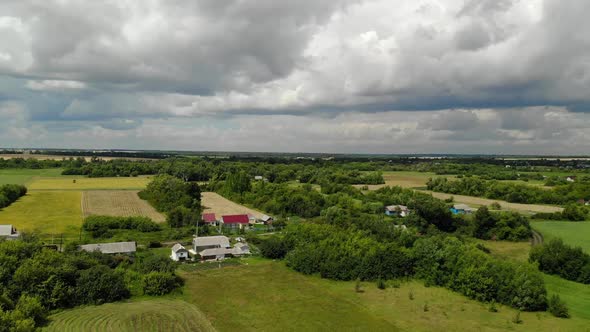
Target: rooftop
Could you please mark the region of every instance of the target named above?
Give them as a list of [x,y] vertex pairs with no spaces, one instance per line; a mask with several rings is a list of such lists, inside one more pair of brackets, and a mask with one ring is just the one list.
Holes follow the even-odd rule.
[[99,251],[104,254],[129,253],[136,252],[136,242],[116,242],[114,243],[107,243],[93,244],[81,245],[78,249],[90,252]]
[[198,237],[193,239],[193,244],[197,246],[198,247],[215,246],[219,246],[223,248],[229,248],[230,244],[229,239],[225,236],[208,236],[206,237]]

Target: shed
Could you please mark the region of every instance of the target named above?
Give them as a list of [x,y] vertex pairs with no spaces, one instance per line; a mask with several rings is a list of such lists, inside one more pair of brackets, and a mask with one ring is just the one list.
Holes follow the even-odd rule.
[[468,205],[464,204],[456,204],[450,209],[453,214],[469,214],[474,212],[476,210],[475,209]]
[[385,214],[389,216],[394,216],[405,217],[409,214],[409,210],[407,206],[401,205],[391,205],[385,207]]
[[181,261],[185,260],[189,258],[187,249],[179,243],[177,243],[172,247],[171,252],[171,259],[175,261]]
[[274,218],[270,216],[264,214],[260,219],[260,220],[266,224],[269,224],[273,222],[274,220]]
[[202,214],[202,221],[206,223],[216,223],[217,221],[217,219],[215,213],[206,213]]
[[14,225],[0,225],[0,238],[3,238],[11,240],[17,239],[20,235],[17,230],[12,226]]
[[226,256],[233,256],[234,249],[230,248],[212,248],[210,249],[206,249],[199,252],[199,256],[200,256],[202,260],[221,260],[225,259]]

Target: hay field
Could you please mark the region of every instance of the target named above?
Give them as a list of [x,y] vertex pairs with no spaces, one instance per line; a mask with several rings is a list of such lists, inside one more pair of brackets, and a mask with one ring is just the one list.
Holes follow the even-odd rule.
[[204,209],[203,213],[215,213],[218,218],[224,215],[247,214],[253,215],[257,218],[262,218],[263,213],[233,202],[227,199],[216,193],[212,192],[202,192],[202,205]]
[[69,191],[32,191],[8,207],[0,210],[0,224],[13,224],[18,230],[25,231],[37,231],[45,235],[52,234],[64,234],[65,237],[76,237],[79,233],[80,228],[82,224],[81,197],[81,192]]
[[[404,282],[399,288],[378,289],[374,283],[362,282],[363,293],[354,292],[355,282],[328,281],[315,276],[308,276],[292,271],[281,262],[247,259],[248,264],[204,271],[180,273],[185,280],[184,297],[186,301],[196,304],[205,314],[209,321],[220,331],[507,331],[589,331],[590,321],[577,314],[570,319],[558,319],[545,312],[535,313],[521,312],[522,325],[510,322],[517,310],[498,305],[499,313],[488,312],[489,305],[470,300],[459,294],[440,287],[426,287],[419,281]],[[224,287],[211,287],[212,283]],[[424,311],[424,305],[428,305],[428,311]],[[411,291],[414,299],[408,298]]]
[[47,178],[41,178],[33,180],[28,187],[31,190],[113,190],[117,189],[134,190],[139,190],[144,189],[151,180],[151,177],[122,177],[100,178],[90,178],[79,176],[63,176],[65,177]]
[[155,299],[134,302],[111,303],[98,306],[88,306],[64,311],[50,316],[50,323],[41,331],[52,332],[64,332],[103,331],[107,332],[148,331],[174,331],[178,332],[209,331],[215,331],[204,315],[195,305],[179,300]]
[[141,199],[137,195],[138,191],[112,191],[103,190],[99,191],[84,191],[82,197],[82,209],[84,217],[92,215],[115,216],[127,217],[132,216],[142,216],[147,217],[156,222],[164,222],[167,218],[158,212],[147,202]]

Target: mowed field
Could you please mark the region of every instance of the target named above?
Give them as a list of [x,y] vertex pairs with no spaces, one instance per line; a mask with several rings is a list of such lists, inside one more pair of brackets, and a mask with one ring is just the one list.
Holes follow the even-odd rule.
[[47,178],[40,178],[35,180],[28,185],[29,190],[114,190],[118,189],[131,190],[139,190],[144,189],[151,180],[150,177],[123,177],[101,178],[90,178],[79,176],[63,176],[65,177]]
[[102,190],[98,191],[84,191],[82,197],[82,209],[84,217],[92,215],[113,216],[129,217],[132,216],[142,216],[147,217],[156,222],[164,222],[167,218],[158,212],[147,202],[139,198],[138,191],[126,191],[120,190],[116,191],[110,190]]
[[13,224],[18,230],[25,231],[34,231],[46,234],[64,234],[65,237],[72,237],[77,235],[82,223],[81,199],[82,193],[74,191],[30,191],[26,196],[22,197],[17,201],[8,207],[0,210],[0,224]]
[[195,306],[182,300],[162,299],[152,299],[134,302],[111,303],[98,306],[89,306],[61,312],[50,317],[50,323],[41,331],[52,332],[70,332],[102,331],[106,332],[157,331],[191,332],[196,331],[215,331],[202,312]]
[[583,222],[555,221],[534,221],[530,223],[532,227],[543,235],[544,239],[547,240],[555,237],[563,239],[564,242],[572,246],[577,246],[582,248],[586,252],[590,254],[590,222],[587,221]]
[[18,184],[25,185],[32,181],[36,178],[43,177],[58,177],[61,175],[62,169],[42,169],[38,170],[30,169],[0,169],[0,185],[7,184]]
[[[248,259],[248,264],[196,272],[182,272],[185,283],[184,299],[198,306],[217,330],[222,331],[507,331],[590,331],[590,321],[576,315],[566,320],[556,318],[545,312],[531,313],[521,312],[522,325],[512,323],[516,310],[498,305],[499,313],[489,312],[488,305],[477,302],[443,288],[435,287],[425,287],[422,283],[415,281],[404,283],[398,288],[389,287],[385,290],[379,290],[374,283],[362,283],[363,293],[355,293],[355,283],[325,280],[315,276],[306,276],[288,269],[282,262]],[[223,285],[223,287],[214,287],[210,285]]]
[[202,192],[202,205],[205,213],[215,213],[218,218],[224,215],[247,214],[252,215],[257,218],[262,218],[263,213],[233,202],[227,199],[216,193],[212,192]]

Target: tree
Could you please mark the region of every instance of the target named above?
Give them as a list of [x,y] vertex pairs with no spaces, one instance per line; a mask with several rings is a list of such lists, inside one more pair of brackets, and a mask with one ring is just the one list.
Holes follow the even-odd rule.
[[99,304],[116,301],[129,297],[130,293],[126,286],[122,275],[119,273],[103,265],[98,265],[81,272],[80,276],[77,281],[77,293],[82,303]]

